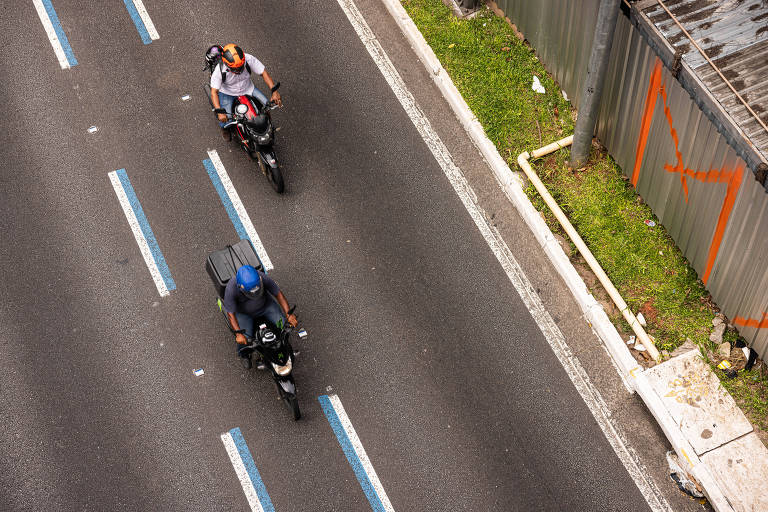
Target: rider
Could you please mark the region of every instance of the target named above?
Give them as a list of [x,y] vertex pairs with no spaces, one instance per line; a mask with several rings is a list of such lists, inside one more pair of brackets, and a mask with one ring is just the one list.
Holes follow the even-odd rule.
[[[244,52],[239,46],[232,43],[223,47],[221,53],[221,60],[214,68],[210,78],[211,100],[215,108],[223,108],[231,114],[234,100],[241,95],[249,95],[258,99],[264,106],[267,102],[267,98],[251,81],[251,74],[261,75],[268,87],[272,89],[275,84],[262,63],[252,55]],[[282,106],[281,96],[279,92],[273,90],[271,98],[278,106]],[[224,114],[218,114],[219,123],[222,129],[228,117]],[[221,133],[226,140],[230,140],[230,132],[224,128]]]
[[[262,317],[278,329],[282,329],[286,322],[292,326],[297,326],[297,320],[294,314],[288,313],[289,309],[287,300],[277,284],[265,274],[257,270],[252,265],[244,265],[238,269],[235,279],[230,279],[225,289],[223,305],[232,328],[238,332],[241,328],[251,338],[255,333],[255,321],[256,317]],[[243,358],[243,363],[246,368],[251,368],[251,362],[249,356],[241,354],[240,345],[247,345],[246,337],[241,333],[236,333],[236,347],[237,355]]]

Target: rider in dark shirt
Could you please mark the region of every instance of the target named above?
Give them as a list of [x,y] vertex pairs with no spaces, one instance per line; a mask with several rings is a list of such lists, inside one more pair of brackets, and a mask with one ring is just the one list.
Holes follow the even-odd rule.
[[[244,265],[237,271],[236,279],[230,279],[225,289],[223,305],[228,317],[230,324],[235,331],[243,329],[249,337],[253,337],[255,333],[255,319],[261,317],[278,329],[283,329],[287,323],[294,327],[298,324],[295,315],[288,313],[289,307],[287,300],[277,284],[268,276],[249,265]],[[246,367],[250,368],[250,358],[241,354],[240,346],[247,344],[247,339],[242,333],[236,333],[236,347],[238,356],[244,357],[243,363]]]

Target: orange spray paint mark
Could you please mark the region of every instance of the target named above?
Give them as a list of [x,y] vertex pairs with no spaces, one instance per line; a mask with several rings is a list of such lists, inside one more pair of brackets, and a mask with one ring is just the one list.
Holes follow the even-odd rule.
[[[720,213],[708,256],[704,274],[702,280],[706,285],[717,255],[728,220],[734,205],[742,181],[744,166],[740,165],[735,171],[731,172],[723,170],[718,174],[718,182],[727,182],[728,185],[725,199]],[[716,171],[710,171],[710,173],[701,173],[704,174],[710,174]]]
[[657,57],[650,77],[636,153],[635,162],[631,181],[634,187],[637,184],[658,95],[662,97],[664,114],[670,129],[670,134],[674,144],[676,161],[674,166],[668,163],[663,166],[666,171],[672,173],[679,173],[685,201],[688,202],[689,191],[687,179],[691,178],[706,183],[727,183],[726,197],[723,203],[708,253],[705,269],[702,280],[706,284],[710,276],[731,213],[742,181],[744,168],[743,164],[733,171],[723,168],[719,170],[697,171],[685,167],[679,145],[678,133],[674,127],[671,111],[667,103],[667,93],[666,86],[661,83],[661,62]]
[[739,317],[735,317],[732,321],[733,325],[745,327],[764,328],[768,327],[768,312],[763,312],[760,320],[753,319],[749,318]]
[[657,58],[650,78],[642,120],[639,139],[637,145],[635,162],[631,180],[632,185],[636,187],[641,166],[656,103],[661,81],[661,60]]
[[678,148],[679,146],[679,140],[676,129],[673,126],[673,122],[670,109],[667,104],[667,98],[666,89],[662,84],[659,93],[662,97],[664,108],[664,113],[670,127],[670,131],[674,144],[677,163],[674,167],[666,163],[664,167],[668,172],[680,172],[681,178],[681,185],[683,189],[686,203],[688,202],[688,187],[684,171],[682,155]]

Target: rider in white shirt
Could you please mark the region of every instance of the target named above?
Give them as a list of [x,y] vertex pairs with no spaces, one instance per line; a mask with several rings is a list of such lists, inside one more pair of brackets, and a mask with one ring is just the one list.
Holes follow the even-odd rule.
[[[264,105],[268,102],[266,97],[251,81],[251,74],[261,75],[268,87],[272,89],[275,84],[262,63],[254,56],[246,53],[238,46],[234,44],[229,44],[223,47],[221,55],[221,62],[216,65],[211,75],[210,85],[211,89],[211,98],[214,108],[223,108],[230,114],[234,101],[239,95],[249,95],[254,97]],[[278,106],[282,106],[281,96],[279,92],[273,90],[271,98]],[[226,114],[218,114],[219,123],[222,128],[227,120]],[[231,138],[228,130],[223,130],[222,135],[227,141]]]

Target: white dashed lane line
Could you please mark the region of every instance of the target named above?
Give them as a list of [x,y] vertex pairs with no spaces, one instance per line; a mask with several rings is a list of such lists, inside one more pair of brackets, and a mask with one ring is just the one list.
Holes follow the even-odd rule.
[[33,3],[62,69],[67,69],[77,65],[77,61],[59,20],[58,16],[50,0],[33,0]]
[[156,239],[150,227],[148,220],[129,180],[125,169],[120,169],[109,173],[109,177],[120,204],[157,288],[158,292],[161,296],[167,296],[176,286]]

